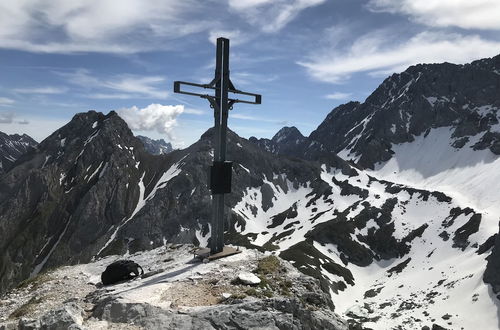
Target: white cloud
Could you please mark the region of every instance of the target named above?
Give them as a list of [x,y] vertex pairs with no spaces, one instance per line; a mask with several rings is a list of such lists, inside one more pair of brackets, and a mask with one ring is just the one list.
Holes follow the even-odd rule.
[[9,124],[13,122],[13,120],[14,116],[15,116],[13,112],[0,112],[0,123],[5,124]]
[[337,100],[341,100],[349,98],[352,94],[350,93],[336,92],[334,93],[325,95],[325,98],[328,99]]
[[466,29],[500,30],[500,1],[496,0],[371,0],[368,4],[368,8],[376,12],[400,13],[409,16],[416,21],[426,25],[440,27],[455,26]]
[[114,0],[54,0],[48,1],[32,0],[0,1],[0,48],[20,49],[35,52],[65,53],[86,52],[130,53],[173,46],[172,40],[208,29],[214,24],[207,20],[199,19],[193,20],[191,16],[207,5],[193,0],[165,0],[161,1],[149,0],[123,0],[118,3]]
[[0,97],[0,106],[6,106],[11,105],[15,103],[15,101],[9,98],[4,97]]
[[[166,99],[169,94],[165,85],[165,78],[160,76],[146,76],[126,74],[117,75],[102,79],[92,75],[88,70],[81,69],[71,73],[60,73],[58,74],[66,78],[69,83],[80,86],[89,90],[98,90],[99,92],[88,93],[87,97],[98,99],[127,99],[136,98],[159,99]],[[109,90],[103,92],[102,89]]]
[[265,32],[272,33],[277,32],[287,25],[290,22],[302,11],[307,8],[319,5],[325,2],[327,0],[228,0],[229,7],[234,11],[246,19],[248,23],[258,27]]
[[45,87],[41,87],[23,88],[18,88],[11,90],[14,92],[24,94],[61,94],[66,92],[68,88],[60,87],[54,87],[49,86]]
[[243,31],[237,30],[228,30],[218,29],[214,29],[210,31],[209,30],[209,35],[208,39],[212,44],[216,45],[216,39],[220,37],[230,39],[230,45],[233,46],[239,45],[244,43],[250,40],[251,36],[242,32]]
[[169,139],[173,139],[171,135],[173,129],[177,124],[177,117],[184,112],[184,105],[171,105],[151,104],[145,108],[140,109],[136,106],[129,108],[118,109],[117,112],[125,121],[132,130],[149,131],[156,131],[159,133],[167,135]]
[[308,73],[314,78],[321,81],[332,83],[341,83],[355,73],[364,73],[372,75],[384,75],[405,70],[409,66],[420,63],[432,63],[447,62],[463,64],[478,59],[497,55],[500,51],[500,42],[498,41],[484,39],[476,35],[465,36],[458,34],[451,34],[424,32],[418,34],[406,41],[397,43],[387,43],[391,40],[391,35],[384,32],[376,32],[356,39],[348,49],[341,50],[335,49],[326,49],[318,53],[318,51],[307,60],[297,63],[307,69]]

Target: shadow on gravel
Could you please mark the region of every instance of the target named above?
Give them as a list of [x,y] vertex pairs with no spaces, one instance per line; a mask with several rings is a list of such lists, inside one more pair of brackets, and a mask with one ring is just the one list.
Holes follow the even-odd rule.
[[189,262],[187,267],[170,272],[161,275],[142,282],[140,285],[126,289],[126,290],[121,291],[121,293],[143,288],[152,285],[160,283],[166,283],[171,281],[169,280],[177,276],[190,271],[194,269],[202,263],[198,262],[194,263]]

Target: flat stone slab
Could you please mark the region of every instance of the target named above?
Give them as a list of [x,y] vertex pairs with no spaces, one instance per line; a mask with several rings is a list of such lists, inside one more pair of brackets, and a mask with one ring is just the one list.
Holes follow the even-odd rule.
[[240,253],[241,253],[241,251],[229,246],[224,246],[223,251],[214,254],[210,254],[210,248],[203,248],[198,250],[194,252],[196,258],[212,260],[215,260],[221,258],[226,257]]
[[260,278],[255,275],[255,274],[248,272],[242,272],[238,274],[238,278],[240,282],[244,283],[242,284],[253,285],[257,285],[261,282]]

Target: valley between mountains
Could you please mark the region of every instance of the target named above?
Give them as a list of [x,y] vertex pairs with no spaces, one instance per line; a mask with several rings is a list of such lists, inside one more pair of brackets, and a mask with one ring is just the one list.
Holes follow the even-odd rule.
[[[500,55],[460,66],[448,63],[417,65],[387,78],[363,103],[351,102],[334,109],[307,138],[294,127],[284,127],[272,139],[242,138],[232,131],[228,136],[228,159],[233,161],[233,191],[227,198],[226,243],[275,254],[291,263],[297,270],[320,280],[322,290],[331,296],[336,312],[358,329],[418,329],[435,324],[447,329],[497,329],[500,325],[500,234]],[[207,169],[213,159],[212,130],[207,131],[198,141],[186,149],[176,150],[135,137],[124,121],[113,110],[107,114],[90,111],[78,114],[67,124],[38,144],[27,137],[1,135],[0,171],[0,292],[6,293],[22,281],[56,267],[89,263],[111,255],[132,254],[156,249],[166,244],[179,243],[206,246],[210,236],[211,199],[207,184]]]

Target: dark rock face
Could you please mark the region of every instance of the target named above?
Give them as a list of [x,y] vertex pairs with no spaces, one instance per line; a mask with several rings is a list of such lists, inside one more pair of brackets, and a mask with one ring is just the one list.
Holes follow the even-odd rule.
[[[72,121],[41,142],[37,149],[25,154],[11,170],[0,179],[0,228],[3,238],[0,244],[2,254],[0,266],[0,289],[5,288],[10,282],[25,278],[31,274],[39,271],[44,267],[87,260],[95,254],[100,241],[110,228],[117,225],[132,212],[140,193],[139,182],[141,178],[141,172],[152,165],[145,160],[138,164],[135,159],[147,158],[140,142],[133,137],[126,124],[113,112],[106,116],[94,111],[75,115]],[[157,171],[149,170],[152,174]]]
[[462,149],[472,136],[480,134],[479,140],[471,147],[475,150],[489,149],[493,154],[500,155],[500,133],[490,129],[500,123],[500,73],[500,55],[493,58],[480,60],[464,65],[456,65],[448,63],[416,65],[399,74],[394,74],[385,80],[363,103],[351,102],[339,106],[332,110],[321,124],[308,137],[304,137],[294,128],[285,127],[270,140],[253,138],[249,140],[268,152],[313,160],[321,160],[328,154],[342,152],[344,158],[352,159],[360,168],[373,168],[376,163],[389,160],[393,153],[391,145],[413,141],[415,136],[429,133],[432,128],[452,127],[452,147]]
[[16,134],[8,135],[0,131],[0,175],[12,168],[16,160],[24,154],[33,149],[39,144],[29,136],[25,134],[21,135]]
[[[497,235],[492,236],[494,240],[493,248],[491,254],[486,258],[488,262],[483,277],[483,282],[490,284],[494,292],[498,294],[500,291],[500,235],[496,234]],[[489,240],[491,246],[491,236]],[[500,228],[500,222],[499,225]]]
[[477,150],[488,149],[498,155],[500,151],[500,138],[498,132],[490,132],[490,128],[499,123],[500,93],[500,55],[493,58],[480,60],[464,65],[455,65],[450,63],[418,65],[410,67],[402,73],[390,76],[368,97],[364,103],[352,102],[339,106],[332,111],[315,131],[311,133],[308,139],[317,142],[326,150],[336,153],[344,150],[363,168],[373,168],[375,163],[390,159],[392,154],[391,145],[394,144],[413,141],[414,137],[425,133],[432,128],[449,126],[453,128],[454,147],[461,149],[471,135],[483,134],[473,148]]
[[332,311],[324,310],[314,310],[306,308],[302,302],[297,299],[280,299],[274,298],[265,300],[229,305],[220,305],[189,313],[180,313],[164,310],[146,303],[126,303],[115,300],[104,301],[96,307],[93,313],[94,317],[114,323],[127,323],[132,322],[146,328],[181,329],[248,329],[252,328],[287,329],[318,329],[347,330],[347,326]]
[[254,137],[250,137],[249,141],[256,144],[261,148],[266,151],[273,153],[291,156],[299,156],[299,157],[303,155],[307,140],[296,127],[284,127],[275,134],[271,140],[267,139],[258,139]]
[[138,135],[137,137],[143,144],[146,151],[154,155],[158,155],[167,154],[173,151],[173,148],[170,142],[167,142],[163,139],[154,140],[145,136]]

